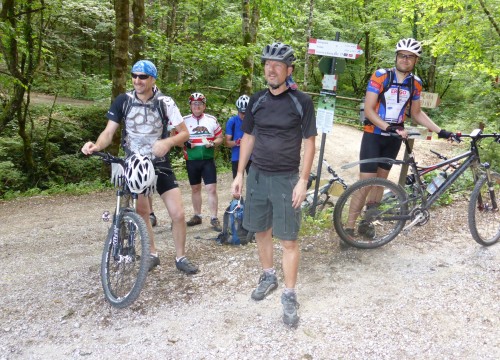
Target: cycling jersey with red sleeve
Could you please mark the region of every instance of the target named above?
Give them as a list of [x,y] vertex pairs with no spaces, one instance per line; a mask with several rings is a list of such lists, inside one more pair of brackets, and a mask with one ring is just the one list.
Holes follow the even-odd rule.
[[[371,77],[367,87],[367,92],[373,92],[379,96],[379,100],[376,107],[376,111],[381,118],[388,123],[395,125],[404,123],[406,116],[406,111],[410,104],[410,95],[411,101],[415,101],[419,100],[422,89],[422,81],[417,76],[410,74],[404,79],[402,83],[397,83],[397,77],[393,74],[393,82],[381,96],[381,93],[389,80],[389,71],[396,71],[393,69],[378,69]],[[381,129],[370,123],[364,126],[364,132],[379,134],[384,133]],[[412,95],[410,92],[413,87]],[[413,80],[413,86],[410,85]]]

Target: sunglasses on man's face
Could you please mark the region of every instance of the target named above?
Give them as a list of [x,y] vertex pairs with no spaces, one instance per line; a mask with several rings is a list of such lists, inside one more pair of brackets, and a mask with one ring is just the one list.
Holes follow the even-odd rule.
[[144,74],[139,74],[131,73],[132,78],[134,79],[139,78],[141,80],[145,80],[149,78],[151,76]]

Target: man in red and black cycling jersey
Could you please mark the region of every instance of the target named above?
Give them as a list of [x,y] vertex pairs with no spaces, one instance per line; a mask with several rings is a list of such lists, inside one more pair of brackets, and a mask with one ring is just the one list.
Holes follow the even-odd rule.
[[187,226],[194,226],[202,223],[202,196],[201,192],[202,188],[201,183],[203,179],[207,193],[208,203],[211,219],[210,223],[213,229],[218,232],[223,231],[217,216],[218,206],[217,181],[217,173],[215,161],[215,148],[223,143],[223,131],[215,117],[205,113],[206,105],[206,97],[201,93],[196,92],[190,95],[189,102],[192,114],[184,116],[184,121],[190,134],[189,140],[185,143],[184,152],[186,163],[186,167],[191,188],[192,202],[194,213],[193,217],[187,222]]
[[[412,73],[422,53],[422,47],[421,43],[411,38],[399,40],[396,46],[396,53],[395,66],[391,69],[379,69],[371,77],[367,87],[364,112],[366,118],[360,152],[360,160],[384,157],[395,159],[400,149],[402,139],[390,136],[390,132],[397,133],[406,139],[408,135],[404,128],[404,123],[408,112],[415,122],[438,134],[439,138],[451,138],[453,134],[436,125],[421,108],[420,96],[422,89],[422,81]],[[387,178],[391,168],[391,164],[383,163],[369,162],[360,164],[360,179],[375,177]],[[367,237],[374,237],[375,233],[372,224],[361,224],[358,229],[359,233]],[[382,194],[371,191],[366,200],[367,207],[380,201]],[[364,204],[359,204],[359,209],[353,209],[351,204],[351,210],[360,210]],[[349,219],[353,228],[355,219]],[[392,78],[392,84],[388,83]]]

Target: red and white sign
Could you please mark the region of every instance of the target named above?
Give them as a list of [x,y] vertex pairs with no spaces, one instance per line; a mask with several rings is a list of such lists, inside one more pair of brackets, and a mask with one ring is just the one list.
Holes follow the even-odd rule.
[[324,56],[346,58],[351,59],[355,59],[359,57],[363,52],[363,51],[358,44],[316,39],[311,38],[309,41],[308,53],[318,55]]

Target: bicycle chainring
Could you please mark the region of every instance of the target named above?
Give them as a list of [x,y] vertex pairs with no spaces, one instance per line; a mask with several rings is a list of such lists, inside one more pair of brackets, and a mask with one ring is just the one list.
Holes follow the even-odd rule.
[[426,225],[430,218],[430,214],[428,210],[424,210],[419,208],[417,208],[413,210],[411,214],[411,220],[414,221],[417,217],[421,217],[421,220],[414,225],[421,226]]

